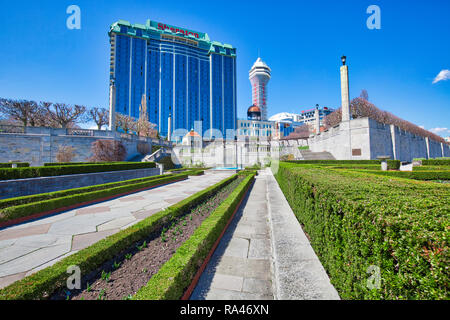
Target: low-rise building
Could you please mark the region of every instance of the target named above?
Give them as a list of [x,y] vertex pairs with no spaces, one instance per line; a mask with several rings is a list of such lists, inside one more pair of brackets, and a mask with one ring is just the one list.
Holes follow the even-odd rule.
[[240,140],[246,137],[253,138],[263,137],[267,139],[267,138],[272,136],[274,131],[274,127],[275,123],[270,121],[261,120],[261,110],[257,105],[253,105],[248,108],[246,120],[242,119],[238,119],[237,124],[237,135]]

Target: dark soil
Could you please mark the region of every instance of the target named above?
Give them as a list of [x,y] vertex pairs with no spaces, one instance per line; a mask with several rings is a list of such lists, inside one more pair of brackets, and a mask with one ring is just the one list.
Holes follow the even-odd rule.
[[143,240],[125,252],[123,252],[114,259],[106,263],[99,269],[82,279],[82,288],[78,290],[67,291],[63,290],[53,295],[51,299],[60,300],[64,299],[85,300],[116,300],[129,299],[155,275],[163,264],[169,260],[175,252],[194,232],[197,227],[222,203],[244,178],[240,175],[238,178],[226,186],[212,197],[208,199],[156,233]]

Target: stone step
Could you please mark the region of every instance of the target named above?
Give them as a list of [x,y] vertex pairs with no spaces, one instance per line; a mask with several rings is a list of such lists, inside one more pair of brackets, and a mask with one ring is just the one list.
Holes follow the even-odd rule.
[[300,150],[300,152],[304,160],[335,160],[335,159],[331,153],[327,152],[313,152],[309,150]]

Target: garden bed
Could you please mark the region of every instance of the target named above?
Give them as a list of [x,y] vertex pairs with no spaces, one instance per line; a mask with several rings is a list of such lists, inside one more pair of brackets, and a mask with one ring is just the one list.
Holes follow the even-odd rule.
[[[240,176],[213,196],[192,209],[147,237],[131,248],[119,254],[117,258],[109,261],[91,275],[82,280],[84,287],[80,290],[75,291],[70,294],[69,298],[77,300],[101,300],[109,299],[114,300],[129,299],[143,286],[148,282],[152,275],[156,274],[162,265],[169,260],[176,251],[194,232],[201,224],[230,194],[241,182],[245,177]],[[68,299],[67,292],[63,290],[54,295],[51,299]]]
[[[115,261],[120,258],[120,254],[142,244],[143,239],[160,234],[163,227],[171,224],[175,218],[182,216],[189,212],[200,203],[213,196],[238,177],[237,174],[227,178],[212,186],[200,191],[189,197],[167,208],[156,213],[151,216],[84,249],[59,261],[54,264],[20,280],[0,290],[0,300],[47,299],[56,292],[66,287],[66,282],[68,277],[67,268],[74,265],[79,267],[82,274],[87,276],[99,269],[109,261]],[[217,213],[222,217],[227,217],[219,209],[226,205],[225,209],[234,208],[242,197],[244,188],[248,188],[251,177],[247,176],[244,181],[220,207],[213,213],[213,217],[217,217]],[[214,233],[208,232],[207,244],[213,239],[217,239],[216,229],[222,231],[224,224],[220,223],[214,223]],[[204,250],[208,246],[204,244],[198,250]],[[159,287],[163,285],[163,281],[158,281]],[[205,224],[203,223],[197,230],[202,229]],[[150,279],[153,279],[160,274],[161,270],[155,276]],[[172,259],[162,267],[163,268],[172,261]],[[184,245],[192,240],[192,236]],[[177,255],[182,253],[177,250]],[[212,219],[211,215],[206,219]],[[195,239],[203,239],[202,236]]]

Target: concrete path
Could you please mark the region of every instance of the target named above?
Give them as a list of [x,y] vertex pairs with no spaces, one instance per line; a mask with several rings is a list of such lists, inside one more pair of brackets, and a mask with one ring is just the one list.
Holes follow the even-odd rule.
[[192,300],[213,299],[217,300],[292,299],[298,300],[309,299],[315,300],[322,299],[339,299],[339,295],[331,284],[327,275],[277,183],[269,168],[259,172],[253,187],[239,209],[207,266],[191,296]]
[[190,300],[253,300],[274,299],[272,267],[273,262],[272,255],[266,195],[267,184],[265,175],[259,174],[251,190],[234,217],[199,281],[191,296]]
[[164,208],[176,203],[205,188],[216,183],[233,174],[229,172],[221,172],[215,173],[206,171],[204,176],[191,176],[186,180],[148,190],[135,193],[99,203],[68,211],[49,217],[0,230],[0,289],[24,277],[53,264],[61,259],[82,249],[104,238],[130,226],[159,211]]

